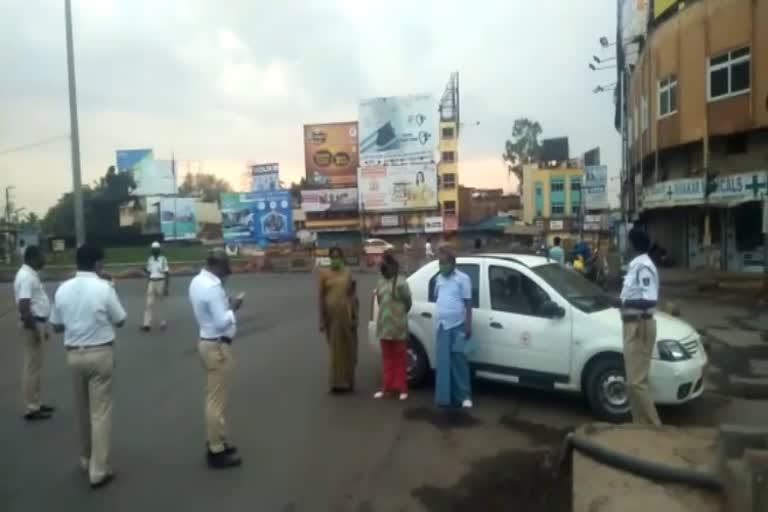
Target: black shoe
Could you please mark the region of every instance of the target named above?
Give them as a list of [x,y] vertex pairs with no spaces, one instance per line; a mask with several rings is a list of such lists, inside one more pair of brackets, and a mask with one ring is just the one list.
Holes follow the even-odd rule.
[[113,472],[109,472],[100,480],[96,482],[91,482],[90,486],[93,489],[98,489],[104,487],[110,483],[115,479],[115,475]]
[[218,453],[207,452],[207,463],[210,468],[219,469],[237,467],[242,464],[242,460],[236,453],[228,451],[225,448],[225,451]]
[[51,414],[42,410],[41,408],[37,410],[28,412],[24,415],[24,419],[28,421],[46,420],[51,418]]
[[39,410],[43,412],[44,413],[52,413],[55,411],[55,407],[48,405],[43,404],[43,405],[40,406]]
[[141,326],[140,330],[143,332],[150,332],[151,329],[150,326]]
[[225,452],[228,453],[232,454],[236,454],[239,452],[238,451],[237,447],[224,443],[225,448]]

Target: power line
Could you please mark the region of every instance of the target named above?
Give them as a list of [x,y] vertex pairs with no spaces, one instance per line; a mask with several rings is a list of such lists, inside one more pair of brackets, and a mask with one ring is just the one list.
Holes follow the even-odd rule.
[[0,155],[2,155],[26,150],[45,145],[61,140],[69,138],[69,134],[60,135],[51,137],[27,144],[3,149],[0,149]]

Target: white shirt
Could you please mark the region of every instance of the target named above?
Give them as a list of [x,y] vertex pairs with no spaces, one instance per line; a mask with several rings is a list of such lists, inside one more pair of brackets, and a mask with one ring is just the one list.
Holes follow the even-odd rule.
[[169,270],[167,259],[164,255],[159,255],[156,259],[153,255],[148,258],[146,269],[149,274],[149,278],[152,280],[156,280],[165,279],[166,275]]
[[64,326],[64,342],[67,347],[96,346],[114,341],[115,337],[114,325],[126,320],[126,314],[114,289],[109,282],[100,278],[95,273],[78,271],[75,277],[63,283],[56,292],[50,320],[51,324]]
[[16,274],[14,284],[15,301],[17,306],[22,299],[29,299],[31,304],[31,312],[33,316],[40,318],[47,318],[50,313],[50,301],[38,275],[37,271],[25,263]]
[[199,326],[199,334],[201,338],[210,339],[224,337],[234,338],[236,333],[236,318],[230,307],[228,298],[220,280],[217,276],[203,268],[200,273],[190,282],[189,295],[195,317]]
[[455,328],[464,323],[465,319],[466,307],[465,301],[472,299],[472,285],[470,277],[462,272],[455,270],[450,276],[446,277],[443,274],[439,274],[436,279],[434,292],[436,297],[437,323],[445,329]]
[[[622,290],[620,296],[622,303],[634,301],[644,301],[649,305],[654,305],[658,301],[659,289],[659,281],[657,269],[650,257],[646,254],[641,254],[633,259],[630,263],[626,274],[624,278]],[[631,305],[627,305],[628,308],[636,310]]]
[[429,242],[428,241],[425,245],[425,253],[427,257],[431,257],[434,255],[431,243]]

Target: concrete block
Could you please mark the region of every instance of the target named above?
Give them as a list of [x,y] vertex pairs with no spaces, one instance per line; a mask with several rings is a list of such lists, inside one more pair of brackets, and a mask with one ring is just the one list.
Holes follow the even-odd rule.
[[732,375],[728,377],[730,393],[740,397],[755,399],[768,399],[768,377],[762,378],[751,378]]
[[728,459],[741,459],[747,449],[768,450],[768,428],[756,427],[732,424],[721,424],[719,431],[719,449],[718,460],[722,468]]

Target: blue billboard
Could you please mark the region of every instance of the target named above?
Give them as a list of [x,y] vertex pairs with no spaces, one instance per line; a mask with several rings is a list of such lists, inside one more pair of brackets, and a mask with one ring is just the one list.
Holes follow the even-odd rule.
[[233,193],[221,193],[222,228],[224,240],[228,243],[256,243],[263,246],[271,242],[277,242],[293,240],[294,236],[290,192],[286,190],[267,192]]

